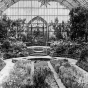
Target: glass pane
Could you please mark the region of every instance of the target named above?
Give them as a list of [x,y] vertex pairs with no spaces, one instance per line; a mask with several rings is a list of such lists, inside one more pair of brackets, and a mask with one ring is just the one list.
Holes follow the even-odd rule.
[[69,10],[65,9],[58,9],[58,15],[68,15],[69,14]]
[[81,4],[82,5],[86,4],[85,0],[78,0]]
[[31,1],[20,1],[11,6],[12,7],[31,7]]
[[[63,6],[56,2],[48,2],[51,4],[47,6],[47,9],[46,6],[44,6],[40,7],[41,3],[37,1],[33,1],[29,0],[31,1],[20,1],[9,8],[5,11],[4,10],[3,14],[6,13],[7,15],[8,16],[12,18],[10,19],[15,19],[22,18],[22,19],[26,18],[26,22],[28,22],[33,18],[37,16],[39,16],[46,20],[48,23],[51,22],[51,19],[54,23],[55,18],[58,17],[60,23],[61,22],[62,22],[63,19],[65,21],[69,19],[69,10],[65,9],[67,8]],[[70,5],[66,2],[63,3],[70,6],[72,5]]]

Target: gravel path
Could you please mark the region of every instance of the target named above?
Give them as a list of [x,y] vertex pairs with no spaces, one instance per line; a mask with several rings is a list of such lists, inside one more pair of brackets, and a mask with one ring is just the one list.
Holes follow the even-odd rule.
[[6,80],[6,79],[9,75],[9,73],[13,67],[14,65],[14,63],[12,63],[11,59],[9,60],[5,60],[6,64],[6,65],[2,70],[0,73],[0,88],[3,88],[1,86],[2,82]]

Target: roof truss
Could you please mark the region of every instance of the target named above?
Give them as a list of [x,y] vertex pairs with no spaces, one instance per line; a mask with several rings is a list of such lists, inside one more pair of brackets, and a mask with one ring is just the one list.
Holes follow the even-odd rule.
[[[49,1],[55,1],[55,2],[59,2],[61,4],[64,5],[67,9],[71,10],[71,9],[79,6],[82,6],[88,8],[88,0],[49,0]],[[0,0],[0,16],[3,13],[3,11],[5,11],[8,8],[19,1],[22,1],[22,0]],[[31,0],[23,0],[23,1],[31,1]],[[39,1],[37,0],[37,1]],[[33,0],[32,0],[33,1]],[[34,0],[35,1],[35,0]]]

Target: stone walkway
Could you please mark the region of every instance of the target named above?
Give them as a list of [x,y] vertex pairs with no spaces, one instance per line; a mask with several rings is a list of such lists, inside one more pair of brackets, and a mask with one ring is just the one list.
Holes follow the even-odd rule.
[[[31,64],[31,77],[33,78],[34,72],[34,61],[32,61]],[[31,82],[33,85],[33,79],[31,79],[32,80]]]
[[56,80],[58,87],[59,88],[66,88],[61,81],[61,79],[60,79],[52,66],[50,62],[48,62],[48,65],[52,72],[53,72],[55,80]]
[[14,62],[13,64],[11,60],[5,60],[6,64],[6,65],[2,70],[0,73],[0,88],[3,88],[1,86],[2,82],[6,80],[6,79],[9,75],[9,73],[13,67],[14,66]]

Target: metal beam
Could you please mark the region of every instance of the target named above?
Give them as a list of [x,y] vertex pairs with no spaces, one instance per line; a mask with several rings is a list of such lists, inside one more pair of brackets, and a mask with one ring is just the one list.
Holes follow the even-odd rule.
[[[10,16],[31,16],[31,15],[7,15]],[[38,15],[41,16],[58,16],[56,15]],[[57,15],[60,16],[70,16],[68,15]],[[37,15],[33,15],[32,16],[36,16]]]
[[81,3],[77,0],[75,1],[78,2],[78,6],[81,6]]
[[[6,3],[7,5],[7,6],[5,5],[1,8],[0,9],[1,12],[5,11],[7,9],[14,4],[20,1],[39,1],[37,0],[11,0],[11,3]],[[62,3],[65,1],[70,5],[72,5],[70,6],[74,8],[74,4],[73,6],[71,2],[70,4],[70,2],[66,0],[62,0],[62,2],[58,1],[60,0],[55,0],[55,2],[58,2],[64,5],[66,8],[70,9],[70,7]],[[77,4],[79,5],[77,6],[82,6],[82,4],[77,0],[75,0]],[[6,8],[2,10],[3,7],[7,7]],[[88,3],[86,0],[83,0],[87,3]],[[5,2],[4,0],[0,2]],[[84,6],[86,5],[85,3]],[[54,0],[50,0],[52,1]],[[9,4],[9,7],[8,5]],[[74,0],[73,0],[73,1],[74,1]]]
[[[28,9],[32,7],[30,6],[31,7],[26,7],[22,6],[24,7],[10,7],[10,9],[17,9],[19,8],[24,9]],[[54,8],[46,8],[49,9],[68,9],[66,8],[56,8],[52,7]],[[33,7],[31,8],[37,9],[40,7]],[[44,8],[39,8],[42,9],[46,9]]]
[[88,9],[88,2],[86,0],[82,0],[86,2],[87,3],[83,5],[85,6],[86,4]]
[[69,7],[63,4],[64,3],[62,2],[66,0],[61,0],[63,1],[61,2],[58,1],[60,4],[65,6],[66,8],[71,9]]
[[65,0],[67,2],[73,7],[74,7],[69,1]]

